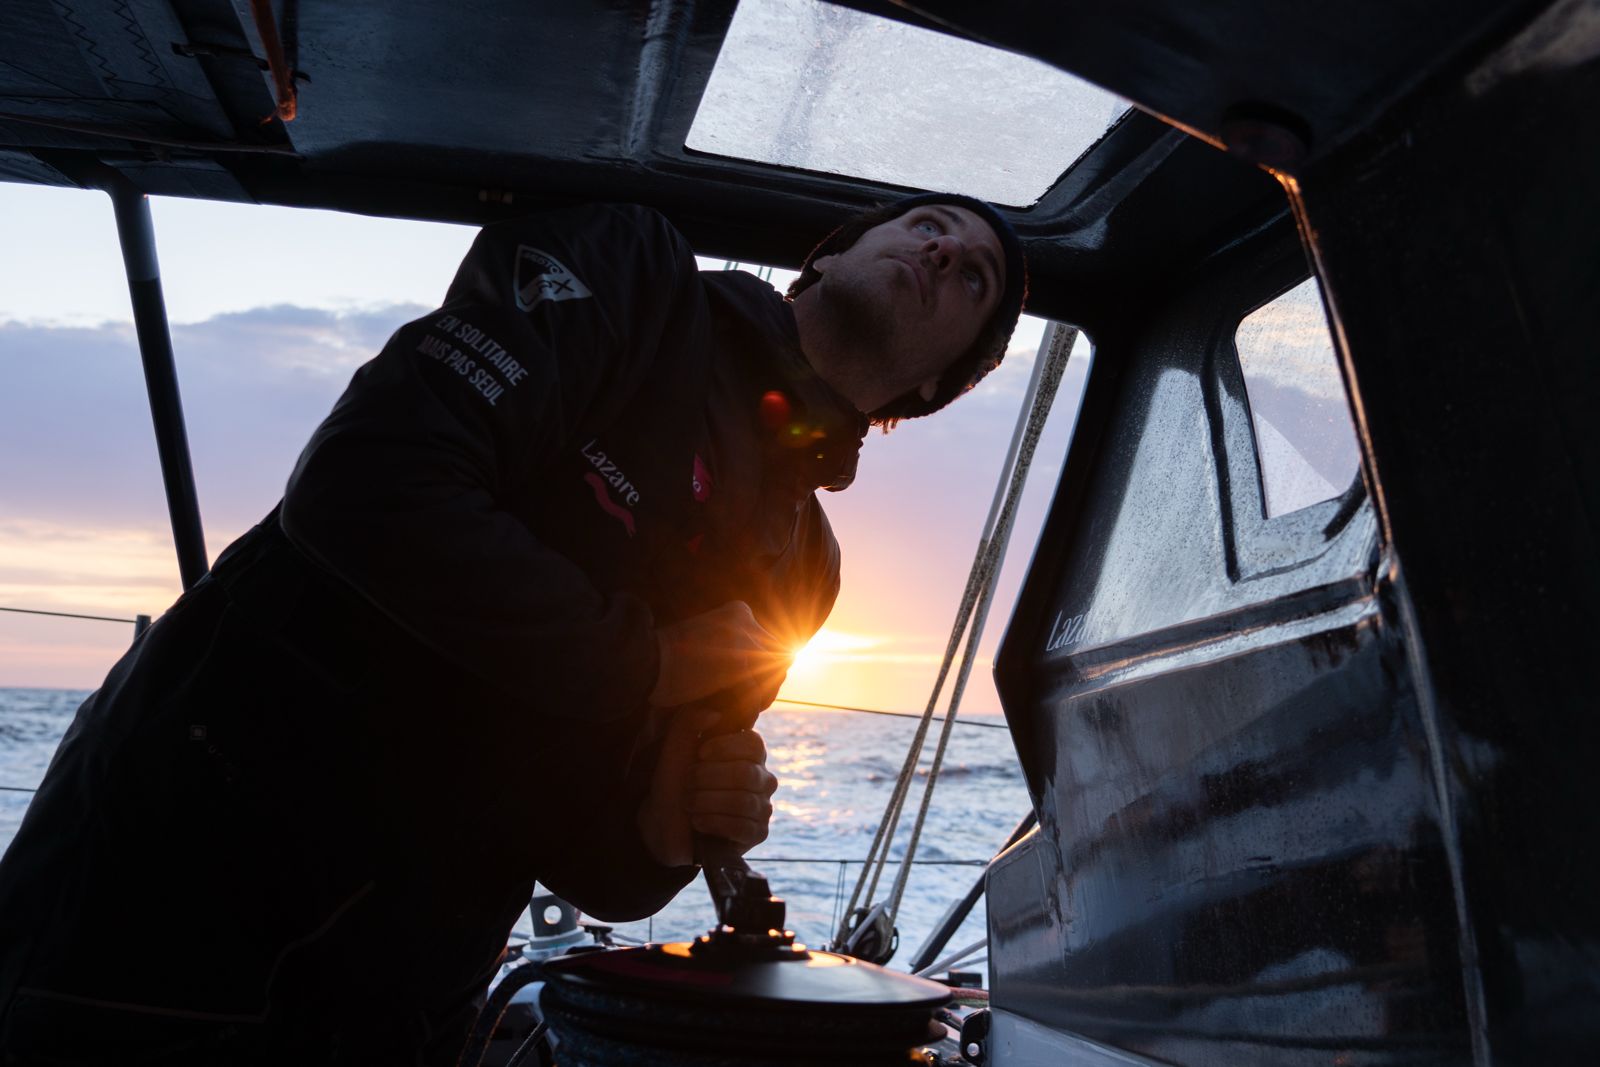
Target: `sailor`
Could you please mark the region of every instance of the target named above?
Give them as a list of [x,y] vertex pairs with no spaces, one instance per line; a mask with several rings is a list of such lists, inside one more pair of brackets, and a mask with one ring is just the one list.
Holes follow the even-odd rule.
[[78,712],[0,868],[0,1047],[3,1063],[452,1062],[535,879],[591,915],[613,922],[653,915],[695,875],[694,834],[722,836],[743,852],[766,838],[774,785],[753,720],[775,695],[793,650],[822,626],[839,588],[839,551],[814,491],[849,486],[866,429],[936,412],[997,365],[1022,307],[1026,271],[1016,233],[988,204],[954,195],[919,195],[860,215],[820,242],[785,298],[749,273],[700,271],[686,242],[654,211],[609,205],[551,212],[482,230],[438,310],[402,327],[356,376],[302,453],[280,504],[138,640]]

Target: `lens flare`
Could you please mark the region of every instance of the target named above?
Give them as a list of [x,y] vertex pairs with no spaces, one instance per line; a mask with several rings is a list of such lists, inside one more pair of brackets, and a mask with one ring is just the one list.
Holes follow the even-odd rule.
[[843,658],[856,658],[862,653],[881,644],[881,639],[871,636],[830,630],[823,627],[807,642],[793,647],[794,660],[790,670],[790,677],[816,677],[826,672],[831,665]]

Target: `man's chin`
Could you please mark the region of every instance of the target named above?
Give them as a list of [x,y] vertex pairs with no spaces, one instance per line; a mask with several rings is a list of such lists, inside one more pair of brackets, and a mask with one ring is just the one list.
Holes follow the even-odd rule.
[[886,352],[891,346],[895,331],[895,320],[892,308],[883,291],[863,286],[853,286],[834,293],[833,313],[842,335],[848,338],[852,346],[863,351]]

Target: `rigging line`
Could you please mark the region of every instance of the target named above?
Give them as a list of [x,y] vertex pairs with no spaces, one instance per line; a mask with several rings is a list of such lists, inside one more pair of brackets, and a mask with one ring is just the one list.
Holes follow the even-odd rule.
[[[1060,325],[1053,322],[1041,342],[1002,466],[962,597],[931,693],[869,850],[869,856],[887,856],[926,738],[928,728],[964,633],[967,631],[983,587],[990,577],[988,564],[994,532],[1009,472],[1014,475],[1014,467],[1025,425],[1036,403],[1037,393],[1047,356]],[[876,893],[884,868],[881,862],[871,868],[862,868],[843,921],[847,924],[865,887],[865,900],[870,903]],[[838,932],[841,944],[847,932],[842,924]]]
[[[974,603],[968,610],[969,626],[962,663],[967,664],[974,658],[976,649],[974,634],[981,634],[981,612],[991,600],[994,581],[992,542],[982,543],[981,567],[973,573],[982,579]],[[896,784],[894,808],[886,827],[883,849],[885,858],[905,807],[915,772],[913,768],[909,774],[904,772]],[[936,747],[936,757],[942,755],[943,743],[948,738],[965,680],[963,674],[958,670],[956,685],[952,687],[951,700],[940,733],[940,742]],[[881,860],[873,875],[865,898],[869,905],[875,899],[879,882],[887,866]],[[916,756],[919,763],[925,743],[925,723],[924,736],[916,746]],[[928,772],[935,778],[939,769],[937,757]],[[892,906],[888,911],[892,922]]]
[[976,585],[984,580],[982,564],[987,548],[987,529],[975,558],[933,689],[894,786],[868,852],[871,862],[860,872],[836,936],[836,944],[843,945],[848,933],[846,927],[865,889],[865,900],[869,903],[876,892],[884,867],[880,857],[887,859],[894,829],[924,744],[928,728],[949,670],[976,603]]
[[[1026,426],[1039,410],[1039,390],[1051,353],[1055,351],[1061,324],[1053,323],[1041,341],[997,481],[975,555],[956,625],[925,713],[926,718],[914,740],[884,816],[882,854],[887,857],[925,743],[927,727],[957,651],[956,633],[970,626],[981,633],[982,616],[976,602],[984,598],[986,587],[995,581],[999,558],[1003,558],[1005,540],[995,537],[1009,485],[1018,479],[1017,464]],[[884,867],[880,864],[873,872],[865,894],[868,904],[874,899]],[[966,655],[969,660],[975,653],[977,642],[968,631]],[[947,714],[953,719],[961,696],[954,694]],[[1026,463],[1020,475],[1025,481]]]
[[137,620],[94,615],[8,607],[0,607],[0,611],[7,612],[37,615],[122,623],[130,625],[137,625]]
[[0,785],[0,791],[22,792],[29,793],[37,793],[36,787],[21,787],[5,785]]
[[829,929],[837,929],[840,921],[839,912],[844,900],[844,888],[846,876],[846,863],[841,860],[838,864],[838,868],[833,905]]
[[[970,574],[949,642],[927,706],[911,743],[868,851],[869,861],[858,877],[836,936],[835,945],[843,945],[848,934],[846,927],[865,890],[868,902],[875,891],[883,868],[877,857],[887,857],[893,828],[921,752],[933,711],[976,600],[972,583],[979,578],[976,560],[974,572]],[[980,543],[980,561],[983,547]]]
[[[883,716],[922,719],[922,715],[916,713],[891,711],[785,698],[774,699],[774,703]],[[993,729],[1010,730],[1007,723],[994,723],[969,720],[961,720],[961,725]],[[932,721],[944,722],[943,716],[935,716]]]
[[939,971],[959,965],[978,952],[984,950],[987,946],[987,936],[955,952],[949,954],[941,959],[918,971],[914,972],[914,977],[926,977]]
[[[1016,505],[1026,478],[1039,430],[1048,414],[1059,381],[1061,366],[1078,331],[1054,323],[1043,341],[1007,456],[1007,463],[997,487],[979,557],[974,564],[973,580],[980,583],[981,606],[972,608],[972,626],[962,664],[951,693],[946,722],[941,731],[911,839],[911,850],[915,849],[950,736],[950,728],[960,704],[994,593],[997,574],[1008,542]],[[896,803],[887,827],[885,853],[903,812],[911,783],[909,777],[897,783]],[[906,886],[909,868],[906,864],[896,878],[886,909],[891,923]],[[866,900],[873,900],[884,867],[880,865],[874,872]]]
[[[949,972],[954,973],[964,970],[969,970],[976,967],[987,965],[989,961],[989,956],[985,951],[973,956],[959,960],[951,964],[946,968]],[[940,980],[929,975],[930,980]]]
[[[904,855],[909,860],[914,856],[924,825],[960,702],[968,680],[995,591],[998,575],[1014,524],[1018,505],[1043,429],[1079,331],[1074,327],[1053,324],[1048,334],[1049,352],[1043,378],[1031,412],[1001,514],[995,539],[994,557],[980,608],[975,613],[972,633],[952,692],[945,722],[927,778],[921,803]],[[902,866],[890,896],[887,910],[892,924],[904,893],[911,863]]]
[[[868,852],[869,857],[888,857],[893,834],[926,740],[927,731],[944,685],[976,605],[980,588],[988,580],[984,563],[988,553],[990,529],[985,525],[934,685],[917,730],[912,740]],[[864,889],[866,902],[870,903],[877,889],[885,865],[881,861],[863,868],[858,878],[837,935],[837,944],[843,944],[847,933],[844,925],[855,911]],[[1023,412],[1027,410],[1037,378],[1038,362],[1036,374],[1024,399]],[[1009,450],[1002,469],[1002,480],[1015,453]]]
[[[1041,343],[1002,467],[949,640],[927,705],[869,850],[869,856],[886,855],[925,742],[927,729],[961,640],[976,605],[980,589],[988,579],[985,561],[988,556],[1008,474],[1013,472],[1026,422],[1035,403],[1044,366],[1061,327],[1053,323]],[[837,934],[837,943],[842,944],[846,934],[843,923],[847,923],[864,889],[869,902],[875,893],[883,870],[881,863],[875,869],[863,868]]]
[[[984,870],[974,882],[963,897],[952,902],[911,960],[907,969],[914,972],[921,969],[944,953],[950,940],[964,924],[980,897],[985,893],[988,869],[987,863]],[[998,857],[1014,846],[1037,825],[1037,815],[1031,804],[1027,813],[994,855]]]
[[[746,860],[752,864],[769,863],[836,863],[841,865],[866,863],[871,861],[865,858],[855,859],[828,857],[780,857],[752,856],[746,855]],[[986,866],[991,861],[987,859],[937,859],[935,860],[912,860],[913,865],[954,866]],[[899,864],[904,861],[898,857],[887,861],[892,864]]]
[[299,160],[304,158],[301,154],[288,146],[219,141],[199,141],[162,137],[106,124],[40,117],[8,112],[0,112],[0,122],[11,122],[94,136],[107,137],[150,146],[207,153],[270,155]]

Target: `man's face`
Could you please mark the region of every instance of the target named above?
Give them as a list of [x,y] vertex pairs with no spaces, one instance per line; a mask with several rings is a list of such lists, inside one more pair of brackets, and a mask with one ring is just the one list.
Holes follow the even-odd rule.
[[814,265],[822,275],[818,285],[861,338],[883,354],[882,365],[871,369],[894,397],[914,389],[930,400],[942,372],[973,343],[999,303],[1005,285],[1003,249],[996,235],[980,216],[958,205],[923,205],[871,229],[846,251],[817,259]]

